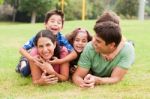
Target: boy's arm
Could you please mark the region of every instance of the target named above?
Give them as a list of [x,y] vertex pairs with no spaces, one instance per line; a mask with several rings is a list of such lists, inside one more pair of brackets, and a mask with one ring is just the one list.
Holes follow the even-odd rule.
[[31,53],[26,52],[28,51],[23,48],[20,48],[19,52],[21,52],[19,53],[28,59],[28,60],[32,60],[34,58],[29,54]]
[[35,36],[33,37],[28,41],[24,44],[24,46],[19,49],[20,54],[24,56],[29,60],[32,60],[33,59],[29,52],[26,50],[28,50],[34,47],[34,42]]
[[117,48],[115,51],[107,56],[104,56],[105,59],[109,61],[113,60],[115,57],[120,51],[123,47],[125,43],[125,41],[126,40],[122,39]]
[[69,62],[77,58],[77,54],[75,50],[71,51],[73,52],[69,52],[71,53],[69,54],[65,57],[61,59],[55,59],[51,61],[48,61],[52,64],[62,64],[66,62]]

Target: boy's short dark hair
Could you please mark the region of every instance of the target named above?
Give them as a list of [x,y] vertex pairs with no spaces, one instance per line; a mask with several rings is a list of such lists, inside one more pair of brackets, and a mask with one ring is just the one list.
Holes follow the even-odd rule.
[[64,24],[64,13],[60,10],[55,10],[57,9],[49,11],[48,11],[45,16],[45,18],[44,22],[47,23],[49,19],[52,15],[57,15],[61,16],[62,20],[62,24]]
[[94,31],[95,31],[97,36],[101,38],[105,41],[106,45],[110,44],[110,43],[114,42],[116,47],[118,46],[120,42],[122,37],[121,32],[120,26],[117,24],[111,21],[105,21],[107,22],[102,22],[96,23],[94,27]]

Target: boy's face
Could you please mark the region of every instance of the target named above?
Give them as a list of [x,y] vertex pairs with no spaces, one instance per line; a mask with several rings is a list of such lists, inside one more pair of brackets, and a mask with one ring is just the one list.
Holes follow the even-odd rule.
[[57,15],[52,15],[47,22],[46,24],[45,22],[46,29],[47,29],[53,32],[54,35],[57,35],[58,31],[59,33],[63,27],[62,20],[61,16]]

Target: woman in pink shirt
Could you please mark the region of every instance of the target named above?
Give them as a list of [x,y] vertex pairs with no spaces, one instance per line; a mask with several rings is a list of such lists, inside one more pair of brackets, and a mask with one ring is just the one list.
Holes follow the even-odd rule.
[[33,83],[34,84],[42,85],[53,84],[57,83],[59,81],[64,81],[68,80],[69,74],[69,64],[68,62],[58,65],[51,65],[49,61],[57,57],[57,58],[61,58],[65,57],[68,53],[67,49],[65,47],[61,46],[57,46],[56,38],[51,31],[47,30],[42,30],[36,35],[35,40],[35,45],[36,47],[32,49],[31,53],[30,54],[36,58],[35,61],[31,61],[29,62],[30,64],[31,72]]

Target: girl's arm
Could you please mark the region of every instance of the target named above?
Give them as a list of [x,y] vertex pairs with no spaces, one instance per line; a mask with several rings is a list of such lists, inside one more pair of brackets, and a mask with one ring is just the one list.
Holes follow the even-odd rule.
[[77,54],[75,50],[72,51],[72,52],[65,57],[61,59],[59,59],[55,58],[54,60],[50,61],[48,61],[52,64],[62,64],[68,62],[69,62],[77,58]]
[[[34,63],[35,62],[30,61],[29,64],[30,62],[30,67],[31,71],[32,79],[33,84],[42,85],[54,84],[58,82],[58,77],[57,77],[53,74],[47,76],[46,73],[46,71],[43,71],[39,66]],[[42,68],[42,65],[41,66]]]

